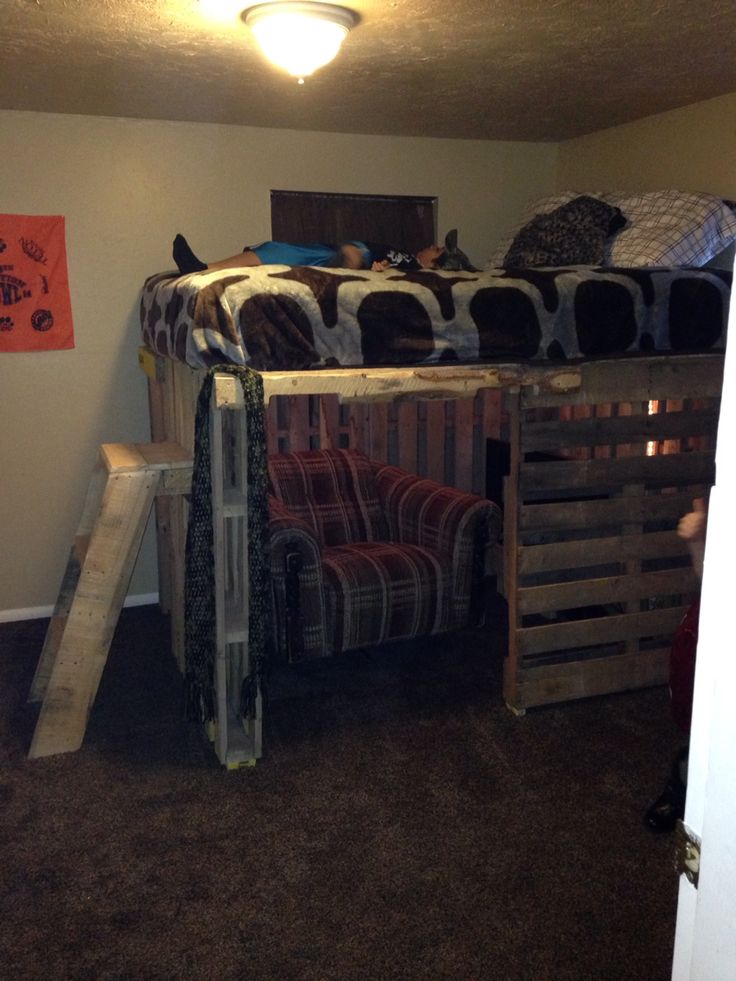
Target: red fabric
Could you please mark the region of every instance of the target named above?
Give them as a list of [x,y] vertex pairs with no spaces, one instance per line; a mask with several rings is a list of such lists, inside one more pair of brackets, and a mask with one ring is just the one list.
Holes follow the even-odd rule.
[[680,623],[674,635],[670,657],[670,689],[672,713],[676,724],[686,735],[690,731],[693,697],[695,668],[698,633],[700,599],[693,602]]
[[0,351],[12,352],[67,349],[74,347],[73,325],[69,292],[65,240],[64,216],[34,216],[1,214],[0,219]]

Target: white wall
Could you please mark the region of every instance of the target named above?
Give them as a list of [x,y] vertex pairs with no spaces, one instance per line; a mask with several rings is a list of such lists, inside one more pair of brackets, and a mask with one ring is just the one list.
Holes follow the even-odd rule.
[[[478,264],[485,260],[527,200],[553,189],[557,148],[553,145],[355,136],[211,125],[27,113],[0,111],[0,213],[64,214],[76,345],[72,351],[0,355],[0,470],[3,490],[0,499],[0,618],[41,609],[54,603],[99,442],[148,439],[146,388],[136,360],[139,333],[137,307],[140,288],[146,275],[171,268],[170,243],[177,230],[186,234],[199,254],[215,259],[270,235],[270,188],[439,196],[439,234],[457,225],[461,246]],[[157,590],[154,547],[149,530],[130,590],[143,595]]]

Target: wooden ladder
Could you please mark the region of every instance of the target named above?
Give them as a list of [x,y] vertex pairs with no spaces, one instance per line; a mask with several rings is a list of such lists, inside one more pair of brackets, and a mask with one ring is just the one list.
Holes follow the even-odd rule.
[[80,523],[71,550],[59,593],[30,690],[29,701],[43,702],[29,753],[30,759],[78,750],[81,745],[151,508],[156,496],[188,493],[191,485],[192,457],[176,442],[144,444],[102,444],[91,478]]

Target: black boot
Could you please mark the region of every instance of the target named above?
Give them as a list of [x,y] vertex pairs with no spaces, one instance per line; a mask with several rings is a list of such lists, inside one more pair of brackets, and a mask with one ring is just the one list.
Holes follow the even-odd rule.
[[658,833],[668,833],[674,831],[677,821],[684,817],[686,790],[686,785],[683,780],[681,766],[687,759],[687,747],[678,754],[674,762],[670,777],[662,793],[653,804],[649,807],[644,816],[645,825],[652,831]]

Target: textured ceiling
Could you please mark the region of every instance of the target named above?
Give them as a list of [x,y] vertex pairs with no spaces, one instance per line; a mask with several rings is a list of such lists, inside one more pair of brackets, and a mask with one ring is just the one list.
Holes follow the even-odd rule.
[[733,0],[410,0],[345,0],[362,17],[336,60],[302,85],[264,62],[239,14],[248,1],[219,0],[2,0],[0,108],[223,123],[357,133],[540,141],[565,139],[736,90],[736,5]]

